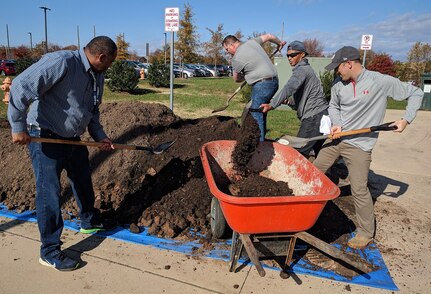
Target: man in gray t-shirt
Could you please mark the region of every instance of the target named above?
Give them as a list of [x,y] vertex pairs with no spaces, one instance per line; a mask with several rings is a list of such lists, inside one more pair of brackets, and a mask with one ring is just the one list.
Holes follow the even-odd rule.
[[[225,38],[222,43],[225,49],[232,57],[233,77],[234,81],[239,82],[245,81],[252,87],[251,102],[251,108],[258,108],[261,104],[269,102],[272,97],[277,91],[279,86],[278,81],[277,72],[275,67],[262,46],[265,42],[269,41],[278,45],[278,50],[282,49],[286,42],[280,40],[276,37],[270,34],[265,34],[242,43],[235,36],[230,35]],[[266,130],[266,114],[253,111],[252,116],[258,123],[261,134],[260,140],[264,142]]]

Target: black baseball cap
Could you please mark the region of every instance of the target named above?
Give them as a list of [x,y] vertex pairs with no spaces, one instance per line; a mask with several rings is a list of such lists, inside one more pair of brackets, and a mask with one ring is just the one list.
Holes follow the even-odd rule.
[[341,63],[351,60],[360,60],[360,55],[359,50],[351,46],[344,46],[336,52],[332,59],[332,62],[325,67],[325,69],[329,71],[333,70],[338,67]]

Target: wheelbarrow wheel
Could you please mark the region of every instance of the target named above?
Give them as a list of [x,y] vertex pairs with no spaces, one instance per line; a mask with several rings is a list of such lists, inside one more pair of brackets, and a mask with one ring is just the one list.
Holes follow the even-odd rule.
[[211,203],[211,223],[210,221],[211,226],[211,230],[213,237],[218,239],[222,238],[226,236],[229,230],[229,227],[222,211],[218,199],[213,197]]

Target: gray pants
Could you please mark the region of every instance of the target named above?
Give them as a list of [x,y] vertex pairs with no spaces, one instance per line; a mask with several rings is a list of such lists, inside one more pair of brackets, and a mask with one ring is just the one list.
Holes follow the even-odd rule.
[[346,143],[341,142],[338,140],[327,140],[324,144],[313,164],[321,171],[325,173],[334,163],[341,156],[344,160],[348,169],[351,190],[354,201],[355,211],[357,223],[357,233],[367,237],[373,238],[375,233],[375,219],[373,201],[369,190],[367,186],[369,169],[371,162],[371,151],[366,152],[359,148]]

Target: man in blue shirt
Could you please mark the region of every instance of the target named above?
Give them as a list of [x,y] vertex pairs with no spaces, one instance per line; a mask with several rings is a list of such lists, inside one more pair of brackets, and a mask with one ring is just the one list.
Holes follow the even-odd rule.
[[82,50],[71,51],[67,50],[47,54],[15,78],[10,93],[10,101],[8,109],[8,118],[12,128],[12,143],[28,145],[36,180],[36,212],[41,241],[40,257],[39,263],[63,271],[73,270],[79,267],[79,261],[70,258],[62,251],[60,238],[63,227],[60,199],[60,173],[65,169],[80,211],[81,233],[90,233],[113,228],[101,220],[99,211],[94,208],[94,193],[91,178],[87,147],[83,146],[31,142],[31,137],[41,137],[74,140],[80,140],[80,136],[87,130],[95,141],[104,142],[102,150],[114,149],[112,143],[105,133],[99,119],[99,107],[103,93],[104,79],[104,71],[108,69],[117,56],[116,42],[105,36],[94,37]]

